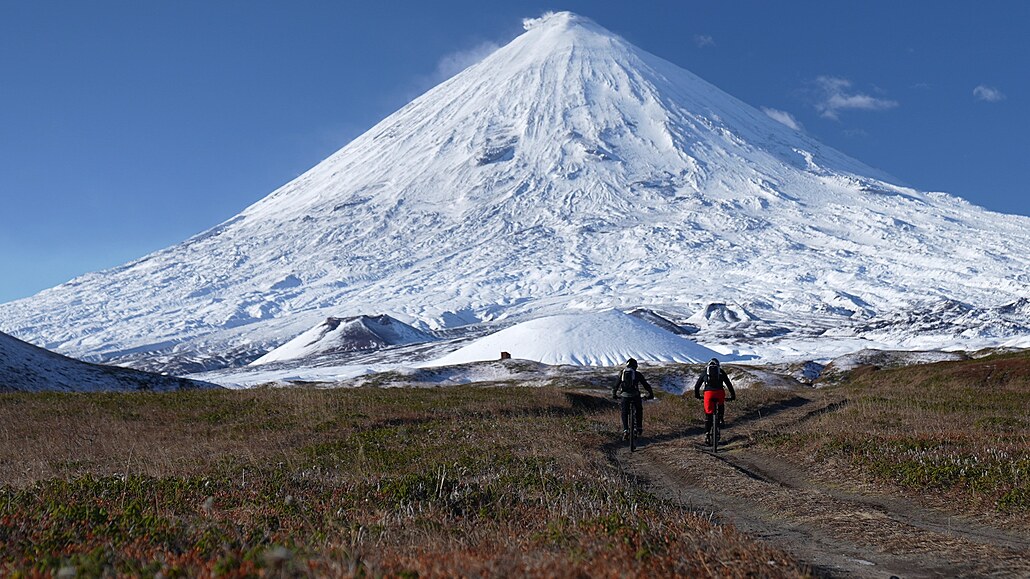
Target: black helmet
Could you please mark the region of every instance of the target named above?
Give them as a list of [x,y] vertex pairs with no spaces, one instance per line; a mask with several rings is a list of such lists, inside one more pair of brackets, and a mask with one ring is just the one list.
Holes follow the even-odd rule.
[[636,369],[638,365],[636,360],[633,358],[629,358],[626,363],[626,366],[632,369]]

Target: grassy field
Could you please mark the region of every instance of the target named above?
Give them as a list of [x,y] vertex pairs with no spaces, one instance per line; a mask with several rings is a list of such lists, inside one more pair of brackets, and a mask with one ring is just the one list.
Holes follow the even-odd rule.
[[[195,391],[161,394],[10,394],[0,396],[0,575],[51,574],[74,567],[79,575],[246,576],[458,576],[483,575],[795,577],[806,573],[790,557],[710,521],[704,514],[686,511],[644,493],[612,460],[618,430],[615,406],[600,393],[568,386],[560,388],[318,389],[261,389],[245,391]],[[700,423],[697,402],[670,395],[646,407],[646,428],[651,436],[671,435]],[[735,409],[743,414],[783,395],[758,389],[742,393]]]
[[859,368],[829,392],[848,401],[839,410],[820,415],[803,423],[796,432],[782,432],[767,441],[777,449],[821,465],[843,477],[855,472],[896,489],[948,503],[949,508],[971,513],[989,513],[994,518],[1030,524],[1030,353],[1024,352],[958,362],[949,362],[886,370]]

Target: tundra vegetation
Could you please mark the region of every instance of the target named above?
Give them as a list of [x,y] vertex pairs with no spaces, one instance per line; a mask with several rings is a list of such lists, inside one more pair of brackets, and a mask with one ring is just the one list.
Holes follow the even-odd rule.
[[[601,391],[567,385],[532,388],[467,386],[443,388],[261,389],[242,391],[188,391],[154,394],[11,394],[0,398],[0,575],[55,573],[73,567],[80,575],[247,576],[272,572],[287,575],[467,576],[472,575],[652,575],[799,576],[806,571],[787,555],[711,521],[711,513],[692,512],[651,496],[613,460],[618,432],[616,406]],[[669,394],[649,407],[648,426],[654,435],[674,436],[677,429],[695,419],[696,407]],[[767,394],[755,392],[753,404],[760,404]]]
[[981,513],[997,523],[1007,522],[1025,527],[1030,523],[1030,351],[966,360],[887,369],[868,366],[853,369],[840,384],[826,389],[826,395],[841,398],[833,412],[822,413],[786,431],[772,434],[764,443],[831,478],[862,476],[864,482],[968,514]]
[[[621,467],[617,408],[602,387],[601,371],[531,388],[514,384],[472,385],[441,388],[303,388],[122,394],[8,394],[0,396],[0,575],[39,575],[74,569],[80,575],[246,576],[369,575],[400,576],[513,575],[802,577],[811,571],[784,552],[740,533],[711,516],[652,495],[646,482]],[[827,398],[824,410],[783,430],[760,432],[746,444],[769,447],[814,476],[862,481],[901,496],[938,502],[956,511],[981,512],[1025,529],[1029,520],[1030,353],[895,369],[858,368],[836,385],[806,393]],[[665,441],[697,433],[701,417],[694,399],[664,393],[645,410],[647,436]],[[792,391],[755,387],[739,390],[732,415],[757,419],[796,395]],[[652,383],[683,386],[696,369],[672,365],[651,372]]]

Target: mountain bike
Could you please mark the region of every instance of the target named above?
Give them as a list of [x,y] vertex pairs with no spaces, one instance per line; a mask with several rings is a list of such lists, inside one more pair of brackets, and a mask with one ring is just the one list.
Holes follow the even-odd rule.
[[[709,446],[712,453],[716,453],[721,439],[721,431],[722,427],[720,417],[719,405],[717,405],[712,416],[712,428],[710,432],[711,438],[707,446]],[[726,401],[730,401],[735,400],[735,397],[731,398],[727,398]],[[723,409],[723,416],[725,412],[725,403],[722,403]]]
[[[637,426],[639,422],[637,415],[637,406],[634,404],[630,404],[628,424],[629,424],[628,435],[628,441],[631,453],[635,451],[637,446]],[[641,403],[646,402],[650,400],[654,400],[654,397],[641,397]]]

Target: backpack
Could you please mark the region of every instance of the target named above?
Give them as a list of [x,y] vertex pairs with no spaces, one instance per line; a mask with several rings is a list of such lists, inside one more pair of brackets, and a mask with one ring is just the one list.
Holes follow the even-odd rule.
[[632,368],[626,367],[622,372],[620,378],[620,392],[623,392],[631,394],[636,394],[640,392],[636,386],[636,371]]
[[722,389],[721,370],[721,366],[714,364],[707,365],[706,374],[706,390],[711,390]]

